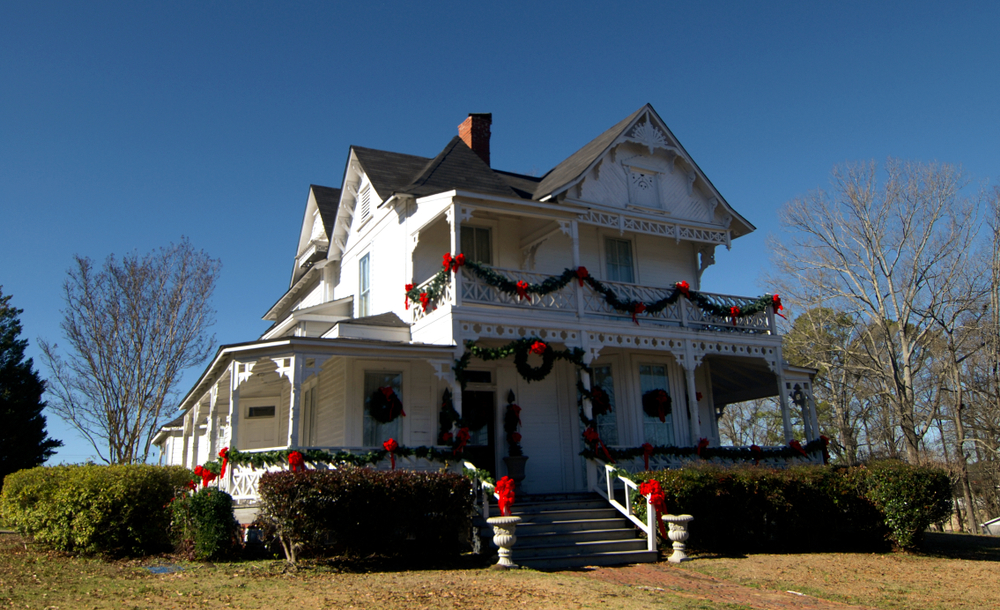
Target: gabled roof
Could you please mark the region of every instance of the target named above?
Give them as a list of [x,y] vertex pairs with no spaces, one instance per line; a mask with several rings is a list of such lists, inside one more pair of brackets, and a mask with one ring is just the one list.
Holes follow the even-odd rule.
[[418,196],[423,196],[454,189],[459,189],[506,196],[516,196],[513,190],[502,180],[496,176],[495,171],[470,149],[460,137],[455,136],[435,158],[426,164],[420,173],[416,175],[411,183],[402,189],[404,192]]
[[339,204],[341,189],[315,185],[309,185],[312,191],[323,223],[327,239],[332,239],[332,232]]
[[574,181],[584,174],[599,157],[604,154],[625,130],[650,106],[647,104],[642,107],[603,133],[556,166],[542,177],[534,192],[534,199],[541,199],[551,194],[567,184]]
[[385,200],[396,192],[402,192],[404,187],[410,184],[413,180],[427,165],[432,160],[428,158],[361,147],[352,146],[355,155],[380,199]]

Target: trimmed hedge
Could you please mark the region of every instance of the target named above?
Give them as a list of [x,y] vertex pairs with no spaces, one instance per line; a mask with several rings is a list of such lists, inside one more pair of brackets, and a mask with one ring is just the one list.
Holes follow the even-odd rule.
[[191,480],[193,474],[185,468],[144,465],[122,465],[112,466],[79,465],[69,466],[41,467],[19,471],[6,477],[0,497],[0,516],[20,532],[57,550],[115,555],[141,555],[170,549],[169,530],[170,520],[167,508],[176,488]]
[[[931,524],[945,519],[951,514],[951,495],[947,472],[936,468],[916,467],[897,462],[877,462],[859,467],[799,466],[781,470],[747,466],[698,465],[690,468],[641,473],[631,478],[638,481],[657,479],[664,490],[668,511],[673,514],[689,513],[696,517],[690,526],[692,546],[706,550],[738,553],[776,551],[786,552],[884,549],[892,545],[911,549],[919,544],[923,531]],[[645,503],[641,497],[632,498],[636,511],[645,519]]]
[[260,480],[261,511],[257,523],[266,531],[273,532],[281,543],[287,560],[294,563],[301,550],[318,554],[333,545],[344,551],[359,554],[403,555],[414,552],[458,553],[471,526],[473,502],[471,483],[466,477],[451,473],[435,473],[400,470],[382,471],[358,467],[346,466],[335,470],[265,473]]
[[235,554],[241,548],[240,527],[234,516],[232,498],[229,494],[214,487],[208,487],[192,493],[185,488],[178,491],[178,495],[171,501],[170,506],[172,520],[171,527],[172,538],[176,551],[187,554],[193,559],[204,560],[227,558]]

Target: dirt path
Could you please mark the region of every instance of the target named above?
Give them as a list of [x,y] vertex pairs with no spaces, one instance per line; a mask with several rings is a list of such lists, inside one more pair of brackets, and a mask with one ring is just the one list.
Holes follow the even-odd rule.
[[652,564],[639,564],[622,567],[604,568],[594,568],[584,571],[566,573],[579,575],[609,583],[652,591],[662,591],[694,599],[747,606],[753,608],[772,610],[846,610],[859,609],[870,610],[871,607],[848,605],[796,593],[752,588],[689,571],[664,563]]

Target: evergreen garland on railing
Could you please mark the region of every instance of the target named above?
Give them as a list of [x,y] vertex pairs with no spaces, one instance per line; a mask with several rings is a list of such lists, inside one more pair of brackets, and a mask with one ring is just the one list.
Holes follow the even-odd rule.
[[704,312],[712,316],[731,319],[735,325],[737,318],[751,316],[765,311],[771,306],[778,315],[783,308],[780,297],[776,294],[765,294],[741,306],[720,306],[703,294],[690,288],[686,281],[678,282],[663,298],[650,302],[638,300],[623,300],[607,285],[591,276],[585,267],[574,269],[567,268],[561,274],[549,277],[539,284],[512,280],[488,266],[474,261],[466,261],[462,253],[453,257],[449,254],[444,254],[443,267],[426,283],[416,288],[413,284],[406,284],[406,303],[420,303],[425,312],[439,300],[452,272],[463,266],[487,284],[506,294],[526,298],[530,295],[544,295],[560,290],[574,279],[579,280],[581,287],[585,283],[602,296],[607,305],[618,312],[631,314],[634,321],[638,314],[657,314],[683,296]]
[[[700,449],[695,447],[659,446],[653,447],[650,455],[657,455],[681,457],[699,456],[703,459],[709,459],[717,457],[735,461],[751,461],[755,462],[772,458],[780,458],[803,457],[816,452],[823,452],[827,445],[827,441],[816,439],[803,446],[796,441],[792,441],[789,446],[777,448],[762,448],[755,446],[749,448],[739,447],[704,447]],[[608,448],[608,452],[616,460],[628,460],[643,456],[644,452],[642,447],[630,448]],[[602,458],[590,448],[582,450],[579,454],[589,459]]]
[[[248,465],[254,468],[263,468],[269,466],[284,466],[288,464],[289,455],[294,452],[300,453],[306,463],[319,463],[333,465],[347,464],[357,466],[374,465],[389,457],[389,452],[384,449],[373,450],[365,453],[353,453],[346,451],[338,451],[334,453],[319,449],[290,449],[285,449],[259,452],[230,450],[228,456],[230,465]],[[424,458],[432,461],[453,463],[461,460],[461,453],[456,454],[453,450],[448,450],[427,446],[411,447],[398,446],[393,453],[398,457],[409,457]]]

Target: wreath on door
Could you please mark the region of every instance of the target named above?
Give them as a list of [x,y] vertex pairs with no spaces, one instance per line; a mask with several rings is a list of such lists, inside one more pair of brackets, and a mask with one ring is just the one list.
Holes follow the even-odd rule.
[[666,416],[671,414],[672,410],[672,400],[669,394],[663,389],[656,389],[646,392],[642,397],[642,405],[644,413],[651,417],[658,418],[661,422],[665,422]]
[[401,402],[394,390],[390,387],[380,387],[370,395],[367,408],[369,414],[372,418],[380,423],[385,424],[390,423],[398,417],[406,415]]

